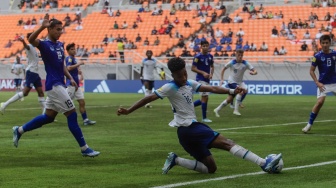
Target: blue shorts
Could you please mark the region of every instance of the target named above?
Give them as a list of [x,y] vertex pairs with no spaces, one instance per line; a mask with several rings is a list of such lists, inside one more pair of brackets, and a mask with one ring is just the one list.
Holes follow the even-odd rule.
[[197,160],[201,161],[205,158],[211,155],[210,148],[211,143],[216,139],[219,134],[218,132],[212,130],[211,128],[204,124],[199,122],[194,122],[188,127],[178,127],[178,128],[177,132],[180,144],[182,145],[185,150],[186,151]]
[[14,79],[14,83],[16,87],[20,87],[22,82],[22,79]]
[[148,82],[148,89],[151,90],[154,88],[154,81],[148,80],[143,80],[143,84],[144,82]]
[[25,86],[31,88],[34,86],[35,88],[42,87],[42,84],[41,79],[39,75],[39,74],[32,72],[28,70],[26,73],[26,81]]

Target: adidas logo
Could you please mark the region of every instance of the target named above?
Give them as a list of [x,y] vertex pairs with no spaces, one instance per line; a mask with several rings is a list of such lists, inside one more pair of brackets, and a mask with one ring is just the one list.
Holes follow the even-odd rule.
[[92,91],[95,93],[110,93],[109,87],[107,85],[104,79],[102,82],[101,80],[101,83],[96,87],[97,88]]

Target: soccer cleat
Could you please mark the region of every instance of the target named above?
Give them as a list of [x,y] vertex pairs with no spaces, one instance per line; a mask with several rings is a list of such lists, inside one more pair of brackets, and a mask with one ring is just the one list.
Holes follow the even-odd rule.
[[235,108],[234,104],[230,104],[230,108],[234,109]]
[[23,96],[20,100],[20,101],[24,101],[24,97]]
[[171,152],[170,152],[168,156],[162,169],[162,174],[167,174],[169,170],[173,168],[176,164],[176,161],[175,161],[178,156],[175,153]]
[[145,108],[151,108],[153,107],[149,104],[151,103],[147,103],[145,106]]
[[213,121],[207,118],[206,118],[202,120],[202,122],[207,123],[211,123]]
[[4,104],[3,101],[0,105],[0,113],[3,115],[5,112]]
[[302,130],[303,133],[308,133],[310,130],[312,126],[312,125],[308,123]]
[[241,116],[240,112],[238,111],[234,111],[233,113],[234,115]]
[[18,147],[18,142],[21,136],[22,135],[18,132],[19,126],[15,126],[12,128],[13,132],[13,143],[15,147]]
[[96,121],[88,120],[86,121],[84,121],[83,125],[84,123],[84,126],[92,125],[96,124]]
[[277,155],[276,156],[271,158],[267,158],[266,161],[265,165],[261,167],[263,171],[268,172],[270,172],[273,167],[277,165],[282,157],[282,154],[281,153]]
[[216,108],[215,107],[214,112],[216,117],[220,117],[219,112],[220,111]]
[[240,108],[244,108],[245,107],[242,103],[240,104],[239,105]]
[[83,157],[95,157],[99,155],[101,153],[98,151],[94,151],[93,149],[89,148],[88,147],[85,151],[81,151]]

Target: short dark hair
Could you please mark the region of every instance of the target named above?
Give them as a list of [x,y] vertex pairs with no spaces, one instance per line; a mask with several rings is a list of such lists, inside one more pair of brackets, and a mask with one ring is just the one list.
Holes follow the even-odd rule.
[[56,19],[52,19],[50,20],[49,21],[50,24],[49,28],[54,28],[55,26],[60,24],[61,26],[62,24],[62,22]]
[[176,57],[177,58],[173,58],[168,61],[168,66],[169,70],[173,73],[177,71],[182,70],[184,67],[185,69],[185,62],[182,58]]
[[201,41],[200,45],[201,43],[201,46],[205,44],[209,44],[210,43],[206,40],[202,41]]
[[66,50],[68,51],[72,48],[75,47],[75,43],[71,43],[66,46]]
[[31,33],[27,33],[27,39],[29,39],[30,35],[31,37],[32,31]]
[[327,41],[331,42],[331,38],[330,35],[325,35],[327,34],[323,35],[320,37],[320,42],[322,42],[324,40],[329,40]]
[[242,49],[238,49],[237,48],[236,53],[244,53],[244,50]]

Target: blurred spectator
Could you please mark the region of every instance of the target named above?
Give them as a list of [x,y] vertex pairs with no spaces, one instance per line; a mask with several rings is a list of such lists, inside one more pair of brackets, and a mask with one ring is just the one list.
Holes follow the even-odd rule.
[[327,12],[327,13],[324,18],[324,21],[330,21],[331,17],[330,12]]
[[249,51],[250,50],[250,46],[247,40],[246,43],[243,47],[244,52],[245,51]]
[[143,6],[143,5],[139,8],[138,13],[146,12],[145,11],[145,10]]
[[135,21],[132,27],[134,29],[138,28],[138,26],[136,22]]
[[222,51],[223,47],[222,45],[218,44],[215,49],[217,51],[215,52],[219,52]]
[[104,48],[102,44],[101,44],[99,48],[98,49],[98,45],[96,46],[98,50],[97,49],[98,53],[104,53]]
[[216,10],[214,10],[211,16],[211,22],[215,22],[217,19],[217,14]]
[[148,6],[145,7],[144,12],[150,12],[151,11],[149,3]]
[[107,45],[108,43],[108,35],[106,33],[105,36],[102,41],[103,44]]
[[302,45],[301,46],[301,50],[299,51],[307,51],[308,50],[308,46],[305,41],[304,41]]
[[16,34],[13,41],[18,41],[18,40],[20,37],[18,33],[16,33]]
[[184,48],[185,46],[185,44],[183,38],[180,38],[178,43],[177,46],[181,48]]
[[117,43],[117,48],[119,53],[120,59],[121,62],[124,63],[125,63],[124,56],[124,45],[122,41],[123,40],[118,40]]
[[268,51],[268,45],[264,42],[263,42],[259,50],[260,51]]
[[126,21],[124,21],[124,22],[121,29],[127,29],[128,27],[128,25]]
[[141,17],[140,18],[140,14],[138,14],[136,20],[138,22],[142,22],[143,21]]
[[185,19],[184,26],[185,27],[187,28],[188,26],[190,28],[191,27],[188,21],[186,20]]
[[34,15],[31,22],[31,25],[37,25],[37,21]]
[[325,28],[325,31],[330,32],[331,32],[333,28],[329,22]]
[[135,42],[141,42],[142,39],[139,33],[138,32],[137,38],[136,36]]
[[206,23],[206,18],[203,16],[202,15],[199,21],[200,24],[205,25]]
[[210,49],[215,48],[216,48],[216,47],[218,44],[217,40],[213,37],[212,37],[210,41],[209,49],[210,47]]
[[75,13],[75,14],[77,18],[77,20],[80,20],[81,18],[81,11],[79,7],[76,12]]
[[155,26],[154,27],[152,31],[151,30],[151,35],[157,35],[158,32]]
[[232,46],[231,48],[230,44],[227,44],[226,49],[224,50],[228,51],[232,51]]
[[67,14],[63,21],[65,22],[64,25],[64,27],[66,27],[70,26],[71,22],[71,19],[68,13]]
[[108,39],[108,43],[110,43],[114,42],[115,39],[111,33],[110,36]]
[[3,47],[6,48],[11,48],[11,47],[13,44],[11,40],[7,41],[9,42]]
[[158,33],[162,35],[163,34],[165,34],[166,28],[162,27],[164,26],[162,24],[160,29],[159,29]]
[[113,27],[113,29],[119,29],[119,26],[116,20]]
[[260,4],[260,6],[258,10],[258,12],[263,12],[264,10],[263,4]]
[[83,27],[81,23],[82,22],[78,22],[78,23],[75,29],[76,31],[84,29],[83,28]]
[[98,45],[95,47],[93,44],[92,47],[90,51],[91,54],[98,55],[99,51],[98,50]]
[[244,36],[245,34],[243,30],[242,29],[241,27],[238,32],[237,31],[236,36]]
[[[244,4],[242,10],[242,12],[246,13],[250,12],[248,10],[248,6],[247,8],[246,4]],[[219,1],[218,4],[219,6]]]
[[257,51],[257,47],[256,44],[252,43],[251,44],[250,51]]
[[117,10],[116,14],[114,15],[117,17],[119,17],[121,14],[120,10]]
[[222,38],[224,34],[224,32],[218,28],[216,28],[215,35],[216,38]]
[[105,6],[109,6],[109,0],[104,0],[104,4]]
[[296,39],[296,35],[291,31],[289,30],[288,34],[287,35],[287,39],[290,40],[295,40]]
[[174,19],[174,24],[177,25],[181,22],[179,21],[178,17],[176,17],[175,21]]
[[195,45],[195,42],[193,41],[191,41],[188,46],[190,49],[193,49]]
[[121,40],[124,42],[128,41],[127,40],[126,34],[124,34],[122,38],[121,36]]
[[309,25],[309,28],[315,28],[315,24],[314,21],[311,21]]
[[321,30],[322,29],[319,29],[317,35],[316,33],[315,39],[319,40],[320,38],[323,34]]
[[153,45],[156,46],[160,45],[160,40],[158,36],[156,39],[157,40],[155,40]]
[[212,9],[212,6],[211,6],[209,1],[208,0],[208,5],[206,6],[206,10],[209,11],[213,10]]
[[228,23],[232,22],[232,20],[229,16],[228,14],[225,16],[224,16],[221,22],[222,23]]
[[311,4],[311,5],[313,8],[316,7],[318,8],[322,6],[321,5],[318,1],[319,0],[315,1],[317,0],[313,0]]
[[236,53],[235,50],[234,50],[231,55],[231,57],[236,57]]
[[113,52],[109,51],[109,56],[107,57],[112,58],[116,58],[116,52],[112,53]]
[[170,15],[175,15],[176,11],[176,10],[174,3],[171,7],[170,11]]
[[305,34],[303,35],[303,39],[311,39],[311,37],[309,31],[310,30],[306,30]]
[[107,14],[108,10],[108,7],[103,7],[102,12],[101,10],[101,14]]
[[276,46],[273,53],[273,55],[279,55],[279,52]]
[[108,15],[111,17],[115,16],[114,15],[114,11],[111,6],[107,11]]
[[159,15],[159,10],[155,7],[154,6],[154,10],[153,10],[151,15],[154,16]]
[[149,46],[149,41],[147,36],[144,41],[144,46]]
[[42,24],[44,20],[41,16],[39,20],[39,25],[43,25]]
[[186,11],[192,11],[191,5],[189,3],[186,8]]
[[85,51],[85,48],[83,44],[81,49],[79,46],[80,45],[77,45],[76,55],[77,57],[81,57],[84,53]]
[[281,20],[282,18],[283,20],[284,16],[281,10],[280,9],[279,15],[278,15]]
[[279,55],[286,55],[287,53],[287,51],[284,47],[283,45],[279,51]]
[[272,28],[272,33],[271,37],[278,37],[278,33],[279,35],[277,28],[276,30],[276,26],[274,26],[273,30]]
[[130,40],[129,41],[128,40],[124,46],[125,49],[132,49],[132,44]]
[[169,20],[167,16],[166,16],[164,20],[164,24],[167,25],[168,25],[170,21]]
[[90,56],[90,52],[89,54],[87,47],[84,51],[84,52],[81,57],[84,58],[88,58]]

